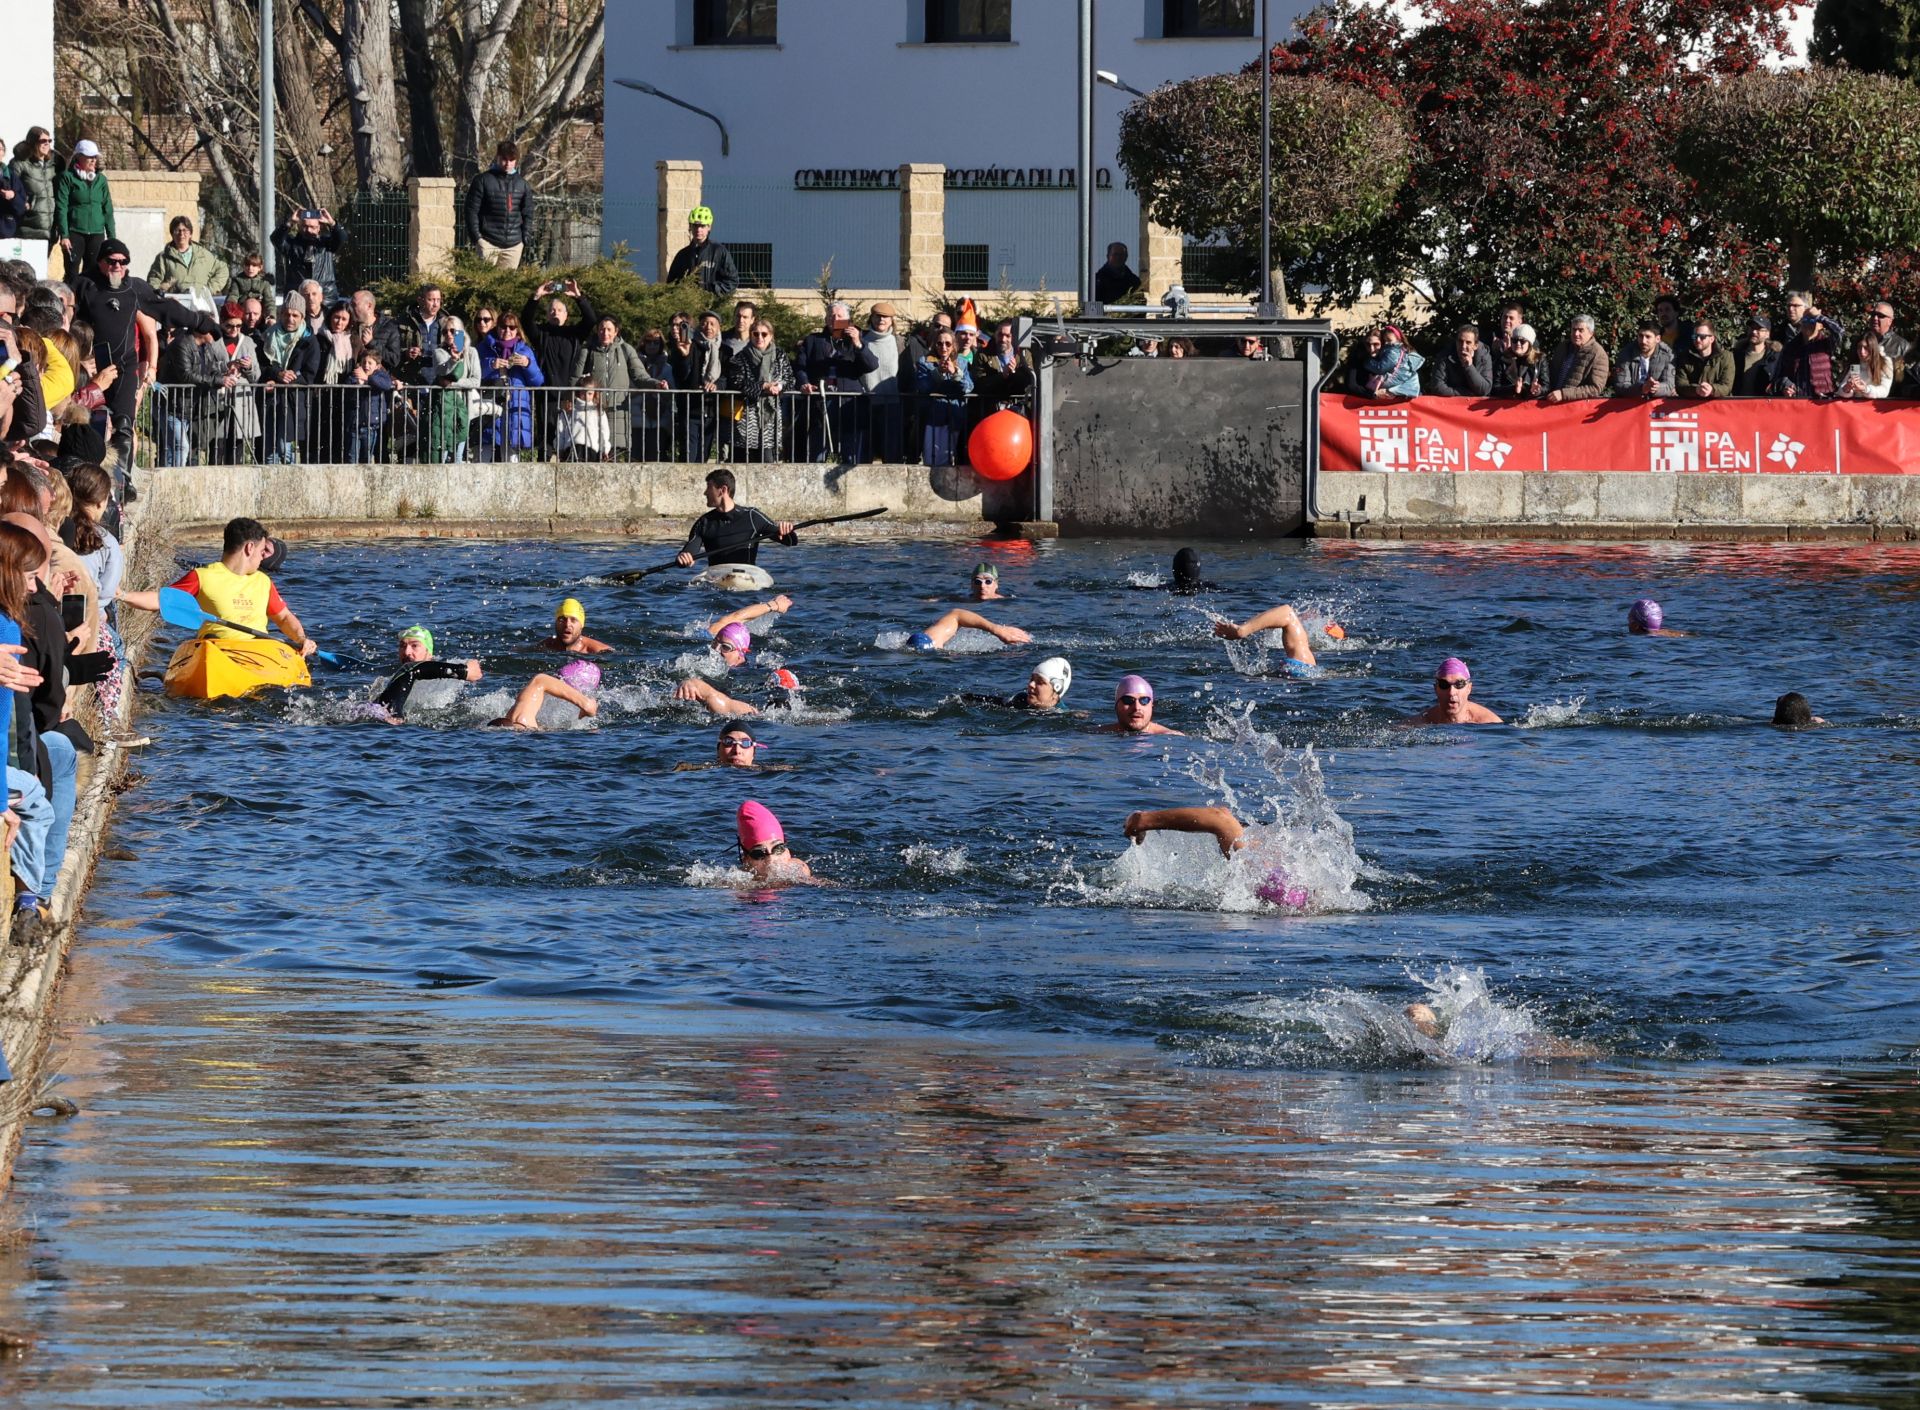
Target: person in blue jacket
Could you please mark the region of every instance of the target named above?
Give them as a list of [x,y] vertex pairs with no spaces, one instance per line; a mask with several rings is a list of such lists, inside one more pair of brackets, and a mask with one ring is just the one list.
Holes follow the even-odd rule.
[[486,385],[508,387],[504,412],[489,427],[482,448],[484,459],[510,459],[514,451],[534,448],[532,389],[544,386],[546,380],[531,345],[526,341],[518,315],[505,313],[493,330],[482,337],[480,347],[483,380]]

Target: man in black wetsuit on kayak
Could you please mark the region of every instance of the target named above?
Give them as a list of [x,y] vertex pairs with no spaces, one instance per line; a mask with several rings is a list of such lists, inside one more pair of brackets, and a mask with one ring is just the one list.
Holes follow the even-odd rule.
[[676,561],[681,566],[691,566],[702,553],[709,565],[750,564],[756,561],[758,541],[772,538],[789,547],[798,542],[791,522],[774,522],[757,509],[735,505],[736,482],[732,471],[722,468],[707,474],[705,494],[709,511],[696,520]]
[[434,643],[431,632],[423,626],[414,625],[399,634],[399,649],[402,665],[373,703],[384,710],[392,723],[403,723],[408,699],[415,684],[422,680],[448,679],[478,681],[483,677],[478,659],[441,661],[433,658]]

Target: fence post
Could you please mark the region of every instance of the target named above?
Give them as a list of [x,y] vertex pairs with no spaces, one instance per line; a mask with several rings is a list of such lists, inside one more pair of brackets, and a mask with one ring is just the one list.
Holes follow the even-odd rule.
[[702,202],[703,164],[699,161],[661,160],[656,162],[657,188],[657,281],[664,282],[674,257],[686,242],[684,234],[687,213]]
[[1182,232],[1153,223],[1143,203],[1141,216],[1138,272],[1144,297],[1149,305],[1156,305],[1171,286],[1183,284],[1182,258],[1184,238]]
[[450,270],[456,241],[457,215],[455,208],[455,180],[451,178],[415,178],[408,180],[409,227],[408,232],[409,273]]
[[924,301],[938,300],[944,289],[946,247],[944,165],[936,163],[905,163],[898,170],[900,209],[900,282],[908,300],[907,317],[919,317]]

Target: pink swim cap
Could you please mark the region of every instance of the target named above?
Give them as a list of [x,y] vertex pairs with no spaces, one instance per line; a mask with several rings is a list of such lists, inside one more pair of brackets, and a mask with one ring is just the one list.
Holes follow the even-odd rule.
[[601,682],[601,669],[595,664],[585,660],[576,659],[568,662],[557,673],[559,678],[575,689],[584,692],[597,689]]
[[1471,673],[1466,663],[1456,657],[1448,657],[1440,664],[1435,673],[1435,679],[1452,678],[1464,678],[1471,682]]
[[738,650],[744,653],[751,650],[752,641],[750,633],[744,624],[736,622],[728,624],[720,630],[715,639],[719,645]]
[[1143,677],[1136,674],[1130,674],[1123,677],[1117,685],[1115,693],[1116,702],[1121,695],[1139,696],[1144,695],[1151,699],[1154,693],[1151,684]]
[[740,847],[749,848],[785,839],[781,824],[770,810],[756,801],[748,800],[741,803],[737,813],[736,828]]
[[1259,900],[1290,910],[1305,910],[1309,897],[1305,888],[1293,884],[1284,868],[1276,868],[1257,886],[1255,894]]
[[1663,612],[1659,603],[1651,599],[1639,599],[1632,604],[1629,615],[1629,631],[1644,632],[1652,632],[1660,629],[1663,621]]

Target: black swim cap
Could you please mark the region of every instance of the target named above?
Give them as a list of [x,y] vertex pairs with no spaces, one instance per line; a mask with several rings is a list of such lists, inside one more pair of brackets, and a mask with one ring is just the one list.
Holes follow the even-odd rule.
[[1200,561],[1196,552],[1190,548],[1183,548],[1176,553],[1173,562],[1173,574],[1176,583],[1189,583],[1198,581],[1201,572]]
[[268,537],[269,551],[261,564],[261,571],[270,575],[277,572],[286,560],[288,549],[284,540],[276,537]]

